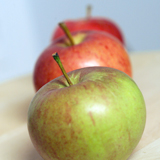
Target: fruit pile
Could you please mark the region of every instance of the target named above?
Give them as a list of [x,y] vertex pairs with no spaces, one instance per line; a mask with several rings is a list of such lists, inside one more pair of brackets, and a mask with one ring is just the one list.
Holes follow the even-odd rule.
[[141,138],[145,126],[146,114],[145,103],[141,92],[132,78],[132,71],[130,59],[125,47],[124,38],[122,32],[114,22],[108,19],[99,17],[92,17],[90,15],[83,19],[73,20],[67,20],[60,23],[53,33],[50,45],[41,53],[36,62],[33,74],[34,85],[36,92],[30,105],[28,112],[28,128],[31,139],[35,147],[41,156],[46,160],[125,160],[129,157]]

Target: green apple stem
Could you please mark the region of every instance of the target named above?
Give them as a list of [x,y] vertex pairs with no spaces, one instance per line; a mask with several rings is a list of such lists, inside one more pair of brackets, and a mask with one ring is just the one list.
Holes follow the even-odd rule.
[[91,14],[92,6],[90,5],[87,6],[87,11],[86,15],[87,19],[91,17]]
[[58,54],[56,51],[53,55],[52,53],[52,56],[59,66],[68,83],[70,86],[73,85],[73,84],[70,79],[65,70],[62,64]]
[[69,30],[65,24],[66,23],[63,22],[59,23],[59,25],[65,33],[69,40],[72,46],[76,44],[75,43],[71,34]]

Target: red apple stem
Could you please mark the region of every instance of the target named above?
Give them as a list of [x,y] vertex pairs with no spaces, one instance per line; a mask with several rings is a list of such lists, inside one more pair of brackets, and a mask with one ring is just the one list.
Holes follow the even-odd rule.
[[87,19],[91,17],[91,13],[92,7],[93,6],[89,5],[88,4],[87,8],[86,12],[87,11],[86,15]]
[[76,44],[75,43],[71,34],[68,28],[64,22],[60,22],[62,23],[59,23],[60,28],[61,27],[65,34],[68,38],[72,46]]
[[70,86],[73,85],[73,84],[70,79],[65,70],[62,64],[58,54],[56,51],[53,55],[52,53],[52,56],[59,66],[63,74],[67,81]]

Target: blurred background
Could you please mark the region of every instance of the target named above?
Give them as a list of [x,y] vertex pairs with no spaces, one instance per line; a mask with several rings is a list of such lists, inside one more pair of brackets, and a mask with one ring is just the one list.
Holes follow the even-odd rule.
[[32,73],[36,60],[41,52],[49,45],[51,36],[55,28],[59,22],[68,19],[73,19],[82,18],[86,16],[86,8],[88,4],[92,5],[92,16],[100,16],[112,19],[115,23],[116,22],[123,32],[125,40],[129,54],[136,54],[136,52],[155,51],[160,49],[160,0],[137,0],[131,1],[125,0],[121,1],[113,0],[112,1],[106,0],[87,0],[83,1],[63,0],[60,1],[48,0],[0,0],[0,83],[10,79],[20,76]]

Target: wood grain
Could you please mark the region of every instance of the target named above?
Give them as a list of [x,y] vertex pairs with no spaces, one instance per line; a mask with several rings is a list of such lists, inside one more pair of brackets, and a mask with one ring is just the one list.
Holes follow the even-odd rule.
[[[4,83],[0,84],[0,159],[5,160],[42,160],[42,159],[37,152],[33,146],[31,142],[29,137],[26,123],[27,121],[27,111],[30,103],[35,93],[32,81],[32,74],[28,75],[11,80]],[[159,51],[155,52],[133,53],[130,54],[133,70],[133,78],[141,90],[145,100],[146,104],[147,115],[146,126],[142,137],[139,143],[128,160],[160,160],[160,97],[160,52]]]

